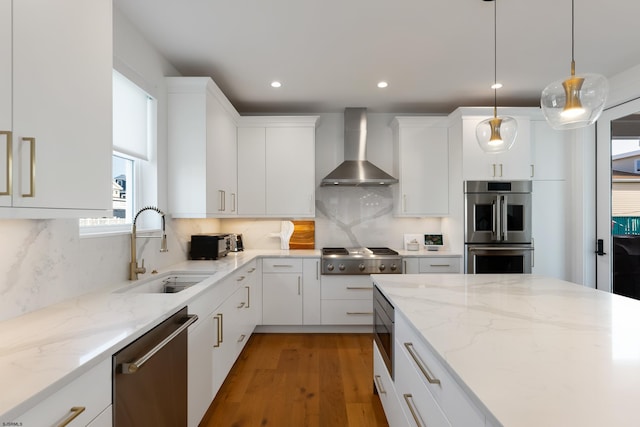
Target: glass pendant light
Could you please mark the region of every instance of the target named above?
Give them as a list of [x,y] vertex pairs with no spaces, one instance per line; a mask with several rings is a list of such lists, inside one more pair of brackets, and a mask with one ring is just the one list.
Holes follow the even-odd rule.
[[497,112],[497,88],[499,87],[497,83],[497,0],[494,0],[494,84],[492,87],[494,91],[494,99],[493,118],[486,119],[479,123],[476,128],[476,136],[478,143],[483,151],[490,153],[497,153],[504,152],[510,149],[514,144],[517,133],[517,123],[514,118],[506,116],[498,117]]
[[593,124],[602,113],[608,93],[608,83],[605,77],[597,74],[591,74],[575,75],[574,46],[574,0],[571,1],[572,9],[571,13],[572,23],[572,46],[571,73],[570,77],[562,81],[557,81],[550,84],[543,90],[541,97],[541,105],[545,118],[552,128],[559,130],[580,128]]

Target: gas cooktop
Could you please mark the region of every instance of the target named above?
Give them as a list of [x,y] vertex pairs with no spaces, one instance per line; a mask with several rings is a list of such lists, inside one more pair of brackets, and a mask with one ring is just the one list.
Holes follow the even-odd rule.
[[328,247],[322,249],[322,274],[395,274],[402,273],[402,267],[401,258],[397,251],[391,249],[386,247],[370,247],[354,248]]

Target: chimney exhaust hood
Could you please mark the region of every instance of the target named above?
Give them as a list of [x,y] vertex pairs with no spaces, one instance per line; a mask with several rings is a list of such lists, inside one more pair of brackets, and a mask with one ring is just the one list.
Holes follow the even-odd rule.
[[398,180],[385,172],[370,162],[366,160],[367,126],[366,108],[346,108],[344,114],[344,161],[321,181],[321,186],[374,186],[387,185],[398,183]]

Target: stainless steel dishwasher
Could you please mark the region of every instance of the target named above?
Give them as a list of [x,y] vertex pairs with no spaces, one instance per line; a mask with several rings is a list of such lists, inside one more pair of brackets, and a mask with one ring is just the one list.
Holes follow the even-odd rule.
[[114,383],[113,388],[113,403],[114,427],[142,427],[146,426],[161,427],[178,427],[187,425],[187,328],[197,320],[197,315],[187,315],[187,307],[184,308],[121,350],[113,356]]

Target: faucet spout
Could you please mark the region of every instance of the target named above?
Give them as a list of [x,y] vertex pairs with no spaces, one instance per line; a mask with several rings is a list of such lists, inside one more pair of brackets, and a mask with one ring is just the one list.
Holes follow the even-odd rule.
[[138,274],[144,274],[146,271],[143,258],[141,266],[138,266],[136,251],[137,230],[136,225],[138,217],[141,213],[148,210],[152,210],[161,215],[162,225],[161,247],[159,252],[168,252],[167,245],[165,225],[165,213],[158,208],[150,205],[139,210],[135,215],[132,226],[131,241],[131,259],[129,265],[129,280],[138,280]]

